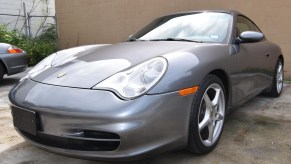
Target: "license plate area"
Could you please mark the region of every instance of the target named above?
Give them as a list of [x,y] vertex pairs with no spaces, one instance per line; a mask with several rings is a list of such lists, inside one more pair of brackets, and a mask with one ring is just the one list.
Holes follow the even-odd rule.
[[14,126],[24,131],[33,135],[36,135],[37,129],[37,124],[36,113],[33,111],[28,110],[21,108],[17,108],[19,107],[12,106],[11,109],[12,109],[12,113]]

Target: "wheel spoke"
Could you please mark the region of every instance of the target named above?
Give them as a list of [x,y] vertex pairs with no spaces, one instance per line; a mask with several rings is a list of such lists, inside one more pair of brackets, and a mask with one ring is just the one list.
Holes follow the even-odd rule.
[[206,106],[206,107],[209,111],[212,107],[213,106],[211,101],[207,93],[207,91],[204,95],[203,99],[204,99]]
[[211,144],[213,141],[214,136],[212,135],[214,135],[214,131],[215,127],[214,123],[210,123],[208,126],[209,134],[208,140]]
[[277,78],[278,82],[281,81],[282,77],[281,72],[277,74]]
[[280,77],[280,79],[279,77],[281,84],[283,81],[283,75],[281,71]]
[[206,112],[205,116],[201,122],[200,124],[199,122],[199,131],[200,131],[210,124],[211,121],[210,118],[209,112]]
[[282,65],[280,64],[278,68],[278,70],[277,74],[281,74],[282,69]]
[[215,89],[216,93],[215,92],[215,96],[212,102],[212,103],[214,106],[218,105],[218,101],[219,103],[221,89]]

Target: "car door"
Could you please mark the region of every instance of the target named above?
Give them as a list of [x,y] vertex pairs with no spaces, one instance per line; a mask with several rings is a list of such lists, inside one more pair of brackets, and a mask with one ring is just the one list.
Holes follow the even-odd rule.
[[[265,45],[266,40],[265,39],[259,42],[252,42],[240,43],[237,45],[237,68],[238,68],[236,76],[237,76],[236,95],[237,104],[238,103],[262,91],[266,86],[266,73],[264,64],[268,53],[267,49]],[[237,38],[242,32],[249,31],[258,31],[259,29],[247,18],[243,16],[238,16],[236,24],[236,32]]]

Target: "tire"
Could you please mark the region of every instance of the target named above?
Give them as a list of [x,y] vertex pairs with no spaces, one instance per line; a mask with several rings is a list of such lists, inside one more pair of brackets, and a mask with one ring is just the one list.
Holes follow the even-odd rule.
[[5,71],[3,66],[0,61],[0,83],[3,79]]
[[187,150],[193,153],[201,155],[206,154],[212,151],[216,146],[221,136],[223,130],[226,110],[226,102],[225,89],[223,84],[221,80],[216,76],[210,74],[205,78],[200,86],[198,91],[193,101],[193,103],[190,116],[188,140]]
[[281,95],[283,88],[284,72],[284,67],[283,63],[281,59],[278,59],[277,63],[276,64],[273,76],[273,79],[271,89],[268,93],[267,91],[267,95],[271,97],[279,97]]

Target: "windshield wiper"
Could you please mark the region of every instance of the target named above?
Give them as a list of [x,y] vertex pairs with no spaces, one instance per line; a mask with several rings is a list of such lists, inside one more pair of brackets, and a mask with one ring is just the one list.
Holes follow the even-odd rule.
[[203,41],[199,41],[186,39],[180,38],[169,38],[165,39],[152,39],[149,41],[183,41],[190,42],[203,43]]
[[131,39],[126,40],[130,42],[137,41],[146,41],[148,40],[144,40],[135,38],[131,38]]

